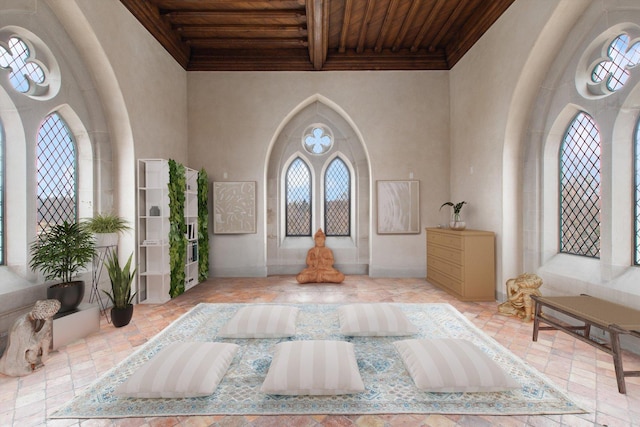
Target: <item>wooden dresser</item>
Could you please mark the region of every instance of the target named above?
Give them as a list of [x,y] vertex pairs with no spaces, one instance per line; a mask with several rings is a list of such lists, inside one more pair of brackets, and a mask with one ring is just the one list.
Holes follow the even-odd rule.
[[495,301],[495,236],[493,232],[474,230],[457,231],[449,229],[427,228],[427,281],[438,286],[463,301]]

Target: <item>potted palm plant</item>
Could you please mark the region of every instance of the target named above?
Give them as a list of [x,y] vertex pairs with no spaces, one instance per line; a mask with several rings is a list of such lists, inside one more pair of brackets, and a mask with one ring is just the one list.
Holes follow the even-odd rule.
[[452,217],[449,224],[450,228],[454,230],[464,230],[466,227],[466,223],[461,220],[460,213],[463,205],[467,203],[466,201],[462,201],[457,203],[447,202],[443,203],[440,207],[440,211],[444,206],[450,206],[453,208],[453,212]]
[[116,251],[111,251],[106,261],[105,266],[108,272],[111,283],[111,292],[103,291],[109,298],[113,306],[111,309],[111,319],[114,326],[119,327],[126,326],[131,320],[133,313],[133,303],[136,293],[131,293],[131,286],[137,269],[131,270],[133,252],[129,257],[127,262],[124,267],[120,266]]
[[83,220],[82,225],[87,228],[90,232],[95,234],[96,244],[97,247],[113,246],[117,244],[118,240],[118,234],[131,229],[126,220],[119,216],[108,213],[97,213],[91,218]]
[[31,258],[29,266],[33,271],[39,270],[47,281],[60,280],[61,282],[49,286],[47,290],[47,298],[52,299],[58,299],[61,303],[60,313],[68,312],[76,309],[84,297],[85,286],[83,281],[75,278],[93,258],[96,253],[93,234],[76,222],[72,223],[66,221],[61,224],[55,225],[39,235],[30,247]]

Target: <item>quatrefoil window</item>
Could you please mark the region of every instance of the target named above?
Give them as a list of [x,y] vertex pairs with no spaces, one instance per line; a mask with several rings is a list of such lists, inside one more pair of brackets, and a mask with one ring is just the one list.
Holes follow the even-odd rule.
[[625,34],[621,34],[612,41],[609,45],[607,51],[608,60],[600,61],[593,69],[591,76],[592,82],[597,83],[606,82],[606,87],[610,92],[614,92],[622,88],[630,76],[629,69],[637,65],[640,61],[640,41],[636,41],[633,45],[629,46],[630,42],[630,37]]
[[9,76],[9,81],[16,91],[31,95],[40,94],[46,91],[47,87],[45,83],[47,71],[42,65],[34,61],[34,56],[25,42],[17,37],[10,37],[8,44],[0,43],[0,68],[10,71]]
[[319,155],[327,153],[333,147],[333,136],[331,130],[327,126],[320,124],[315,124],[308,127],[303,134],[302,143],[305,150],[310,154]]

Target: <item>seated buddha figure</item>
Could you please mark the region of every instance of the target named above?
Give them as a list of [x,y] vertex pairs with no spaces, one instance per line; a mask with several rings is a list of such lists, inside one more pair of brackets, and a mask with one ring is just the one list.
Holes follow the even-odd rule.
[[333,267],[334,259],[332,251],[325,246],[326,237],[322,229],[318,229],[314,236],[315,246],[308,251],[306,259],[307,268],[303,269],[296,277],[297,282],[301,284],[306,283],[342,283],[345,277],[344,274],[337,270]]

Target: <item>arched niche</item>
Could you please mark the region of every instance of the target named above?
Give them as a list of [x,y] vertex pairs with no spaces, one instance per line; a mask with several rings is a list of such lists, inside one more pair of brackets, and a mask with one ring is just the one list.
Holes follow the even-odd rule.
[[[370,162],[361,135],[349,117],[336,105],[318,94],[303,102],[285,118],[273,140],[266,162],[266,201],[265,205],[267,274],[297,274],[305,265],[306,251],[314,245],[312,236],[298,237],[286,237],[284,225],[284,181],[287,167],[293,158],[299,154],[308,162],[313,175],[312,231],[323,227],[321,194],[323,182],[323,173],[328,163],[338,155],[348,166],[352,175],[352,202],[351,235],[347,237],[327,237],[326,245],[333,250],[337,268],[346,274],[368,274],[369,256],[369,238],[371,227],[370,201],[371,193]],[[333,133],[334,143],[332,149],[318,157],[305,152],[301,142],[303,134],[308,127],[316,122],[329,127]]]

